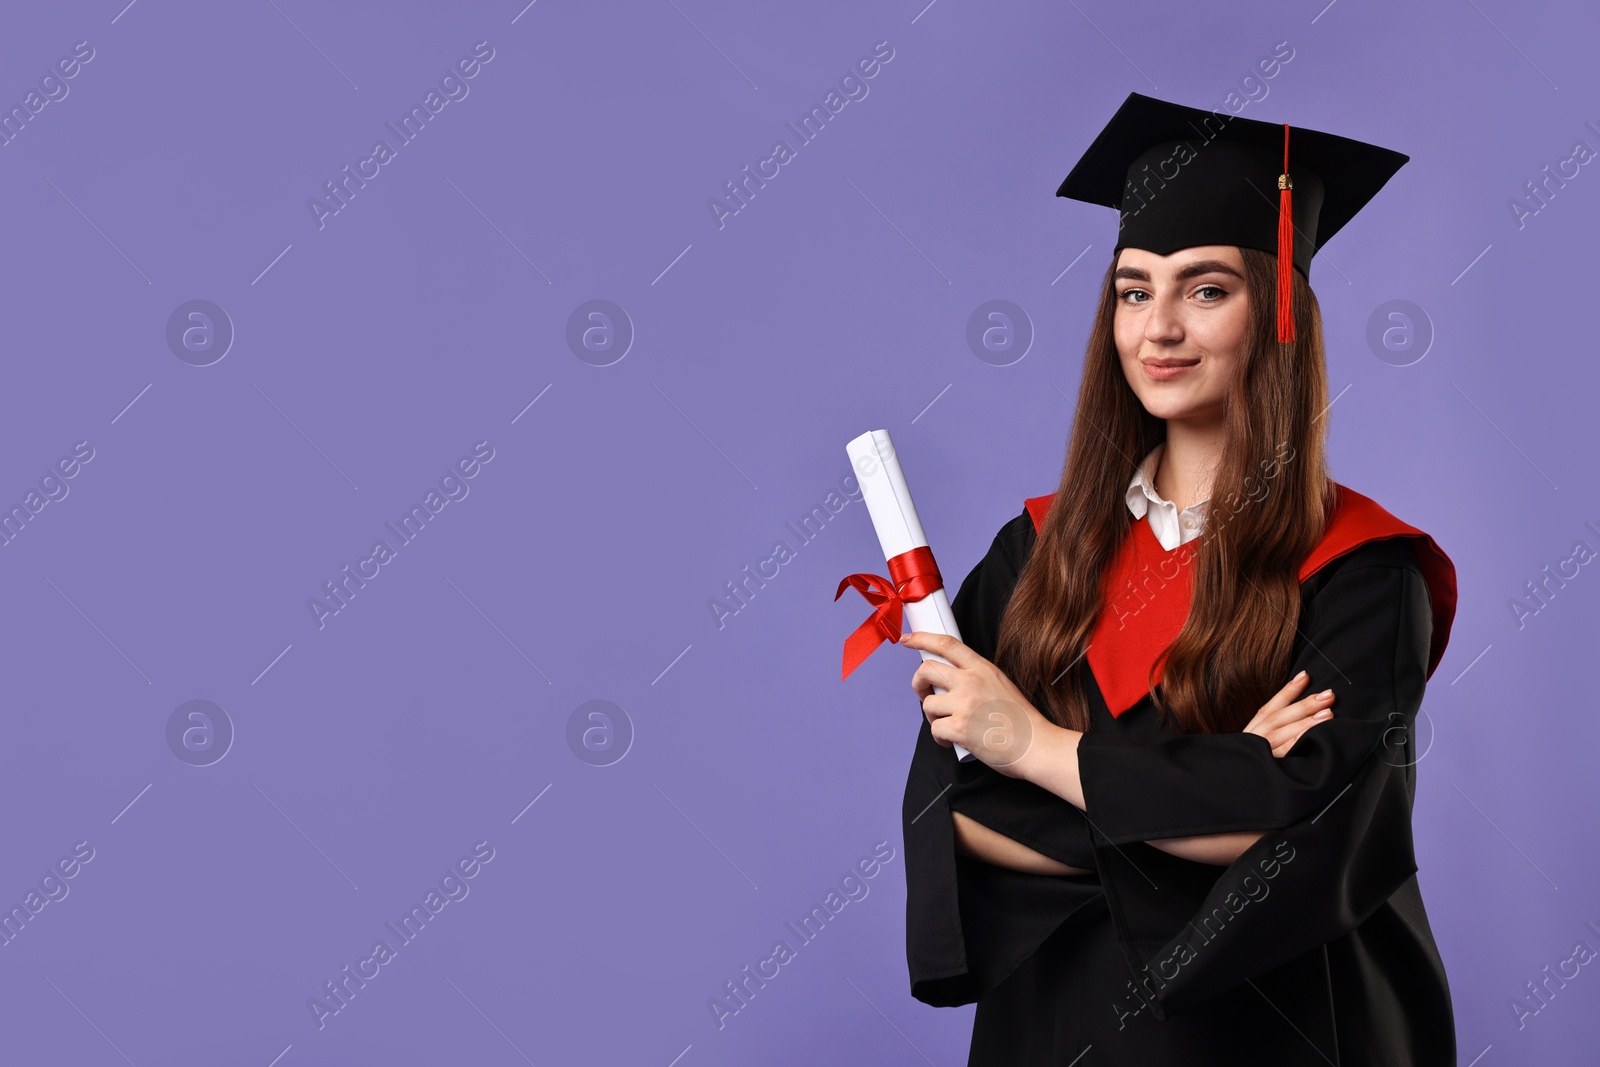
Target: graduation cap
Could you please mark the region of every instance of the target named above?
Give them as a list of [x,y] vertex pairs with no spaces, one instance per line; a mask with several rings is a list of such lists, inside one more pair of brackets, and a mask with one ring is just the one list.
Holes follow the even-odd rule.
[[1278,340],[1294,341],[1290,267],[1308,278],[1312,256],[1358,212],[1409,159],[1408,155],[1345,137],[1298,127],[1288,126],[1180,105],[1132,92],[1057,189],[1056,195],[1120,209],[1117,250],[1133,246],[1162,256],[1193,245],[1228,244],[1274,252],[1278,258]]

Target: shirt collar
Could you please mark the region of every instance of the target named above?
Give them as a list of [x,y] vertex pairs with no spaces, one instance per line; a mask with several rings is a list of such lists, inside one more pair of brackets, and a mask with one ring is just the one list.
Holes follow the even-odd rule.
[[[1152,504],[1163,506],[1167,510],[1176,512],[1175,504],[1160,495],[1155,488],[1154,480],[1164,449],[1164,441],[1158,443],[1141,462],[1130,480],[1126,493],[1127,505],[1136,520],[1144,517]],[[1192,505],[1184,511],[1202,517],[1208,509],[1209,499]]]

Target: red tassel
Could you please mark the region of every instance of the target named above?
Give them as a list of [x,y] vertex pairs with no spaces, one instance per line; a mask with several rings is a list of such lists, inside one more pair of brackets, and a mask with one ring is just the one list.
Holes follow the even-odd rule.
[[1288,173],[1288,153],[1289,125],[1284,123],[1284,157],[1283,170],[1278,181],[1280,193],[1277,239],[1278,277],[1277,337],[1279,342],[1294,341],[1295,337],[1292,301],[1293,239],[1292,206],[1292,182]]

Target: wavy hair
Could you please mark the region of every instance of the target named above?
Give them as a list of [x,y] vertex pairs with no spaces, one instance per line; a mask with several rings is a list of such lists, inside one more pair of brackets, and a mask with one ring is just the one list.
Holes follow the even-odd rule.
[[[1164,726],[1175,721],[1184,732],[1238,732],[1285,682],[1300,609],[1299,567],[1323,535],[1337,495],[1326,464],[1327,387],[1320,310],[1305,277],[1293,270],[1295,342],[1276,341],[1276,255],[1241,247],[1250,315],[1246,349],[1224,403],[1225,440],[1214,471],[1203,534],[1177,550],[1193,574],[1191,607],[1180,632],[1157,660],[1163,677],[1151,690]],[[997,639],[996,663],[1056,724],[1087,732],[1090,728],[1087,647],[1105,596],[1142,595],[1137,589],[1107,590],[1108,574],[1133,520],[1124,498],[1134,468],[1165,436],[1165,422],[1147,412],[1126,379],[1115,345],[1113,322],[1116,307],[1115,256],[1106,271],[1089,341],[1065,463],[1053,501],[1003,615]]]

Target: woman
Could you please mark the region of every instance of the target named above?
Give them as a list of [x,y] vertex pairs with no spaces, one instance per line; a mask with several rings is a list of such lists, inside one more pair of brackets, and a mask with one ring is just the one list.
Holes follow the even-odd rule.
[[[1121,209],[1118,243],[1102,286],[1065,467],[1056,493],[1029,499],[962,584],[952,606],[964,640],[915,631],[901,643],[940,654],[912,675],[925,715],[904,793],[908,953],[913,996],[936,1007],[977,1002],[969,1064],[1454,1064],[1450,991],[1419,892],[1409,823],[1419,751],[1412,734],[1425,683],[1443,654],[1455,608],[1454,566],[1428,535],[1328,477],[1324,453],[1328,406],[1319,310],[1306,278],[1313,253],[1370,199],[1407,157],[1343,138],[1295,128],[1292,162],[1287,127],[1229,119],[1132,94],[1058,192]],[[957,762],[953,742],[976,756]]]

